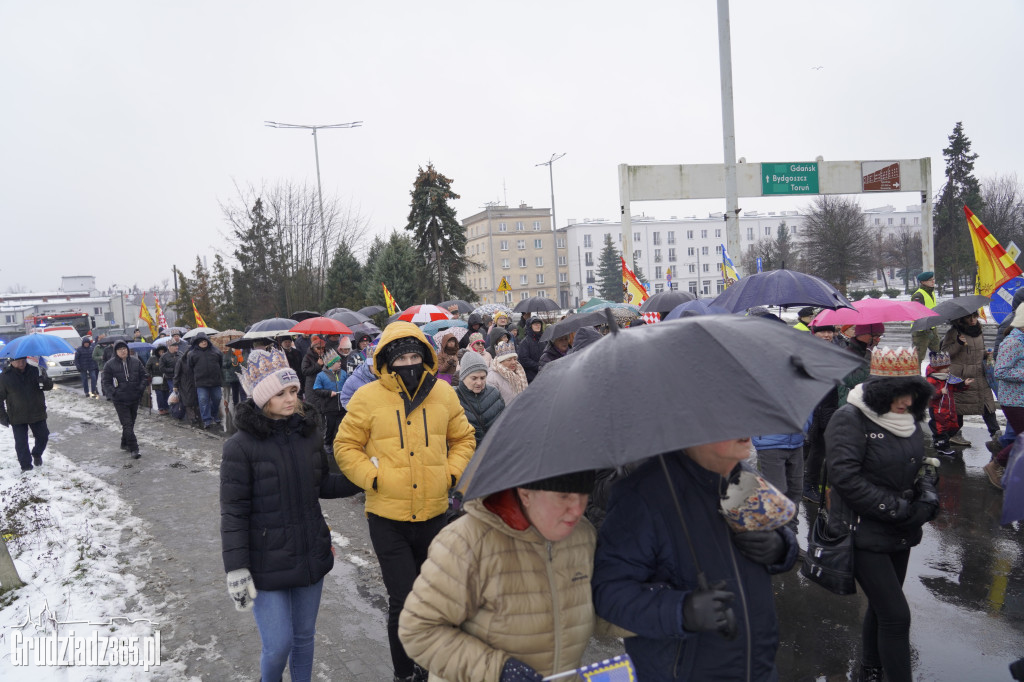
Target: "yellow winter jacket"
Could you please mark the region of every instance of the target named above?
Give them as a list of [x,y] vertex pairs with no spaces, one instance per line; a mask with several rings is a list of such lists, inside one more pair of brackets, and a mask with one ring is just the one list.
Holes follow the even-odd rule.
[[[432,347],[418,327],[410,323],[396,322],[386,327],[372,359],[374,373],[380,378],[360,388],[352,397],[334,443],[335,460],[348,479],[366,491],[365,512],[398,521],[425,521],[444,513],[448,506],[448,490],[461,475],[475,449],[475,434],[453,388],[442,380],[434,382],[425,398],[418,392],[412,401],[398,376],[388,370],[380,352],[387,344],[401,337],[414,336],[429,349],[430,356],[425,359],[424,383],[431,383],[437,366],[437,358]],[[407,403],[414,406],[407,414]]]
[[431,672],[431,680],[442,679],[448,682],[498,682],[506,659],[515,657],[545,676],[578,667],[597,623],[590,586],[597,532],[585,517],[566,539],[549,543],[532,525],[518,531],[477,499],[466,504],[467,514],[442,530],[432,542],[427,559],[407,598],[399,622],[399,635],[408,656]]

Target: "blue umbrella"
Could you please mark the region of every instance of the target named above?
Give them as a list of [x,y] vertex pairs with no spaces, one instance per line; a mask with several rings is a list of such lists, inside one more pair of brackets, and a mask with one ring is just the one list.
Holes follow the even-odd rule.
[[32,356],[43,356],[61,353],[74,353],[75,349],[63,339],[52,334],[40,333],[33,333],[28,335],[19,337],[9,342],[0,352],[0,357],[15,359],[24,358]]
[[127,344],[129,349],[137,351],[142,350],[152,350],[155,348],[154,344],[146,342],[130,342]]
[[1004,487],[1001,524],[1005,525],[1020,520],[1024,519],[1024,434],[1020,434],[1016,439],[1012,448],[1002,482]]
[[698,315],[721,314],[731,314],[729,310],[713,304],[706,300],[698,299],[679,304],[669,312],[664,319],[665,321]]
[[821,278],[790,270],[774,270],[747,276],[732,285],[711,302],[731,312],[738,312],[760,305],[770,305],[787,307],[798,306],[813,306],[832,309],[853,307],[849,300],[833,286]]
[[438,320],[424,324],[421,328],[424,334],[430,334],[434,335],[442,330],[455,327],[468,328],[467,322],[456,319],[449,320]]

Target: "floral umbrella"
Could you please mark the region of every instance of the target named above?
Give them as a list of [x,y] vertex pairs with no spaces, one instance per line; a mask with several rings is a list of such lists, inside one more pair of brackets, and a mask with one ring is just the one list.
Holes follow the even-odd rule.
[[472,311],[473,314],[484,315],[490,315],[493,317],[496,312],[504,312],[511,318],[513,311],[508,307],[502,304],[496,303],[487,303],[489,304],[484,304],[476,308]]
[[442,349],[447,337],[452,336],[459,342],[468,332],[468,328],[464,327],[450,327],[436,333],[433,337],[438,350]]

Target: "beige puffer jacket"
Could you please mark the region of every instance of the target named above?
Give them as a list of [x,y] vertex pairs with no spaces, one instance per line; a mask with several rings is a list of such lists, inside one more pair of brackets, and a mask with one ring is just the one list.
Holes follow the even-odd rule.
[[[442,678],[448,682],[498,682],[505,660],[514,656],[546,676],[578,667],[596,622],[590,587],[596,538],[594,527],[583,517],[569,537],[555,544],[544,539],[534,527],[516,531],[479,499],[466,503],[467,514],[441,531],[432,543],[428,555],[400,616],[399,635],[408,655],[431,672],[431,682]],[[510,490],[497,495],[513,495]]]

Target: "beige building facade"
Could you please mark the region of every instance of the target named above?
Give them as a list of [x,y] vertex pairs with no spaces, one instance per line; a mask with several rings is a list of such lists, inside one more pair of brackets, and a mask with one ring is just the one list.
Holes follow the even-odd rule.
[[[492,205],[462,221],[467,237],[467,256],[471,263],[464,276],[464,281],[474,292],[479,303],[505,303],[514,306],[518,301],[535,296],[553,299],[564,309],[569,305],[569,271],[565,236],[552,231],[550,210],[546,208],[535,208],[522,204],[515,208],[499,205]],[[511,291],[498,291],[503,277],[508,281]]]

